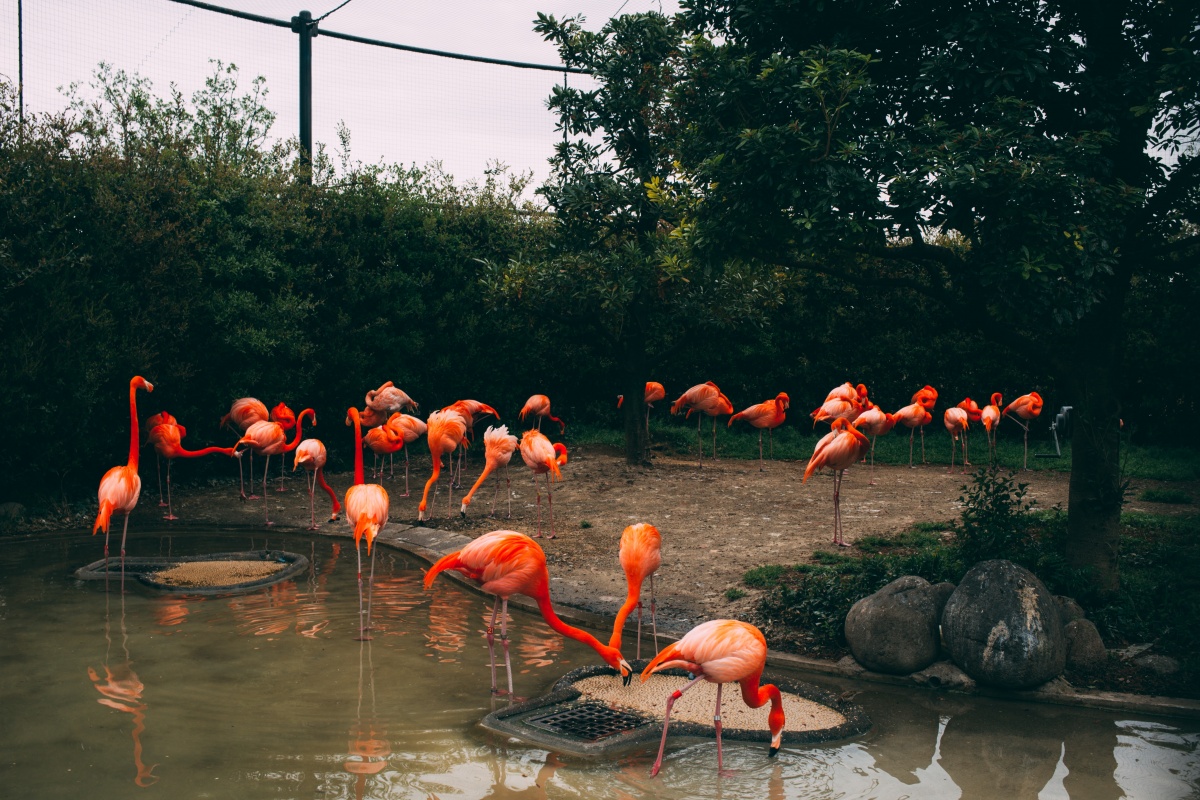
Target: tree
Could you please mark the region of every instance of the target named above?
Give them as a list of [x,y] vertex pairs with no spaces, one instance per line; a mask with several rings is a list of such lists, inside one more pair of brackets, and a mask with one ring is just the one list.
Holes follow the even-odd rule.
[[666,116],[673,64],[680,47],[679,31],[661,14],[627,15],[609,20],[599,33],[584,30],[582,17],[559,20],[540,13],[534,29],[557,45],[564,65],[589,70],[596,87],[557,86],[549,102],[565,138],[551,160],[554,176],[539,190],[557,214],[555,246],[549,258],[492,264],[484,281],[490,297],[571,327],[579,345],[595,342],[595,352],[613,358],[627,403],[623,404],[627,463],[641,463],[646,449],[641,400],[646,382],[680,346],[760,316],[761,309],[775,301],[778,292],[769,271],[734,260],[702,269],[681,258],[682,237],[669,203],[659,202],[674,192],[669,138],[675,134]]
[[671,97],[683,126],[677,156],[689,184],[705,189],[694,210],[691,242],[698,256],[723,259],[734,253],[868,284],[913,288],[953,309],[964,328],[980,331],[1018,357],[1048,358],[1065,379],[1076,412],[1066,554],[1072,566],[1091,568],[1102,590],[1118,586],[1117,541],[1122,497],[1119,444],[1127,295],[1134,280],[1170,279],[1200,248],[1195,226],[1200,198],[1200,161],[1192,148],[1200,131],[1200,5],[1181,2],[1087,3],[1004,0],[970,3],[863,0],[841,3],[692,0],[681,17],[690,43]]

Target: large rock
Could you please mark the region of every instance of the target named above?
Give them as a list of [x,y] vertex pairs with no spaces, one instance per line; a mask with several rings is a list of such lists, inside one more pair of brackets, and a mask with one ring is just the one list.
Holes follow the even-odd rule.
[[1084,619],[1076,619],[1066,624],[1064,630],[1067,640],[1067,653],[1066,666],[1076,672],[1086,674],[1097,673],[1104,669],[1108,660],[1108,655],[1103,641],[1096,627],[1091,621]]
[[938,620],[949,593],[943,585],[933,586],[918,576],[904,576],[890,583],[875,593],[858,601],[848,613],[845,623],[846,639],[856,660],[871,671],[895,674],[908,674],[925,668],[936,660],[939,652]]
[[981,684],[1010,689],[1024,689],[1039,685],[1059,675],[1065,666],[1067,646],[1060,610],[1053,597],[1039,579],[1027,570],[1008,561],[993,560],[978,563],[966,574],[946,604],[941,621],[943,641],[953,661],[965,672]]

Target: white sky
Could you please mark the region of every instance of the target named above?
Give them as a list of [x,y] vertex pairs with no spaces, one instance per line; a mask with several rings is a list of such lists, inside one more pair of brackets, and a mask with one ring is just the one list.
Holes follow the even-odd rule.
[[[460,182],[481,177],[490,160],[499,160],[518,170],[534,170],[536,184],[546,175],[554,142],[560,139],[544,101],[564,75],[424,56],[317,36],[313,43],[313,138],[335,150],[337,122],[343,121],[351,131],[351,155],[356,161],[423,164],[436,159]],[[59,89],[74,81],[87,83],[99,61],[151,79],[162,96],[174,82],[188,98],[211,72],[210,58],[237,64],[245,88],[256,75],[267,78],[267,104],[278,115],[272,134],[284,138],[298,134],[298,36],[286,29],[255,23],[163,0],[23,0],[25,108],[30,112],[56,110],[67,105]],[[598,29],[612,14],[659,10],[669,14],[678,9],[677,0],[482,0],[403,2],[388,0],[353,0],[321,23],[323,29],[433,49],[535,63],[559,64],[556,50],[531,29],[538,11],[560,17],[583,13],[588,28]],[[342,0],[207,0],[213,4],[284,20],[307,8],[316,18],[336,7]],[[16,81],[18,73],[17,0],[0,0],[0,73]],[[586,76],[569,76],[575,86],[587,82]]]

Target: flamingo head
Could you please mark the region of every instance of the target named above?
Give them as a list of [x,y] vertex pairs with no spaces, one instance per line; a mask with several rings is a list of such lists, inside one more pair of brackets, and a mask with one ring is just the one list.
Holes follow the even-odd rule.
[[280,402],[270,411],[270,419],[278,423],[285,430],[289,430],[295,425],[297,418],[295,413],[284,403]]
[[153,392],[154,389],[153,384],[147,381],[141,376],[136,376],[131,379],[130,384],[131,389],[141,389],[147,392]]
[[785,392],[781,392],[777,395],[776,400],[777,404],[786,410],[786,409],[790,408],[790,397]]
[[622,395],[618,395],[617,406],[618,410],[622,407],[624,396]]
[[998,407],[1002,405],[1003,401],[1002,393],[996,392],[991,395],[990,404]]

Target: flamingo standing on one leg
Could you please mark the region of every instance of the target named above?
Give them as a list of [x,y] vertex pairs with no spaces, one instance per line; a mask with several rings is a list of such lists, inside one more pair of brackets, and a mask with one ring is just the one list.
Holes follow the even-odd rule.
[[785,422],[786,412],[790,405],[790,398],[786,393],[780,392],[775,398],[749,407],[742,411],[731,416],[726,427],[731,427],[736,420],[743,419],[759,430],[760,472],[764,470],[761,437],[762,431],[765,427],[768,431],[771,458],[773,459],[773,444],[772,435],[773,429]]
[[121,546],[122,564],[124,559],[129,514],[136,505],[140,495],[141,480],[138,474],[139,452],[139,428],[136,404],[136,391],[141,388],[147,392],[153,392],[153,385],[140,376],[135,376],[129,383],[129,399],[131,432],[128,462],[125,466],[114,466],[104,474],[98,488],[99,511],[93,527],[93,535],[102,528],[106,534],[104,552],[106,567],[108,558],[111,516],[114,511],[121,511],[125,514]]
[[620,540],[619,559],[627,580],[628,591],[626,600],[617,613],[609,646],[620,649],[623,630],[626,619],[633,609],[637,607],[637,649],[635,658],[640,659],[641,618],[642,606],[640,594],[642,584],[648,577],[650,582],[650,614],[656,651],[658,647],[656,625],[656,609],[654,587],[654,574],[661,565],[661,535],[654,526],[646,523],[636,523],[625,528]]
[[306,475],[306,483],[310,497],[310,525],[308,530],[318,530],[319,526],[315,522],[315,512],[314,499],[315,489],[318,483],[330,497],[332,502],[330,522],[336,521],[341,510],[341,505],[336,494],[324,478],[324,467],[327,461],[326,448],[320,440],[311,437],[300,442],[295,451],[293,471],[302,465],[311,476]]
[[[983,409],[970,397],[967,397],[955,406],[967,412],[969,423],[981,423]],[[964,466],[971,466],[969,459],[969,430],[963,430],[963,437]]]
[[184,449],[181,443],[182,437],[186,435],[186,428],[173,422],[156,424],[149,432],[148,440],[153,446],[158,456],[168,461],[167,482],[168,514],[163,517],[170,522],[178,519],[173,513],[171,494],[171,467],[175,458],[196,458],[213,454],[221,454],[232,457],[241,457],[234,447],[208,447],[193,451]]
[[372,474],[372,480],[382,480],[382,468],[379,457],[383,455],[391,456],[395,452],[403,448],[405,443],[402,432],[385,424],[368,430],[364,438],[365,445],[370,448],[374,455]]
[[[484,434],[485,458],[485,466],[477,480],[461,503],[460,514],[465,516],[474,494],[492,472],[502,466],[505,470],[506,492],[508,499],[508,514],[506,518],[511,518],[511,492],[508,474],[508,467],[513,453],[517,450],[519,443],[516,437],[508,433],[507,425],[496,427],[489,426]],[[494,516],[498,491],[499,475],[496,476],[496,486],[490,516]]]
[[[403,391],[394,386],[393,382],[387,381],[377,389],[368,391],[365,397],[365,408],[362,414],[362,425],[369,428],[383,423],[385,419],[390,423],[396,413],[406,409],[418,413],[418,404]],[[404,496],[408,497],[407,478],[407,467],[408,455],[406,450],[406,492]],[[405,437],[405,445],[415,440]],[[368,413],[371,417],[371,422],[366,421]],[[421,433],[425,432],[422,424]]]
[[969,426],[969,415],[967,410],[959,407],[953,407],[945,409],[943,417],[945,426],[951,437],[951,460],[948,472],[953,473],[954,454],[960,434],[963,438],[963,461],[962,474],[966,474],[966,449],[965,436]]
[[733,682],[740,684],[743,701],[751,708],[759,708],[770,702],[771,706],[768,718],[770,734],[769,757],[774,756],[780,748],[785,719],[780,691],[773,684],[759,684],[766,661],[767,646],[764,636],[756,626],[737,620],[711,620],[695,627],[677,642],[667,646],[647,665],[640,676],[644,683],[653,672],[671,668],[684,668],[695,677],[681,689],[674,691],[667,701],[660,749],[650,777],[657,775],[661,767],[673,703],[700,680],[718,684],[714,722],[716,733],[718,774],[722,772],[722,748],[721,697],[723,684]]
[[[427,440],[431,454],[433,475],[427,481],[419,508],[418,521],[427,520],[426,513],[430,489],[436,485],[440,476],[442,455],[446,454],[452,468],[453,452],[463,441],[468,425],[462,414],[451,409],[432,412],[427,421]],[[448,494],[452,496],[452,488],[448,488]]]
[[991,395],[990,403],[982,409],[980,419],[988,439],[990,457],[994,462],[996,444],[995,437],[996,429],[1001,419],[1000,406],[1003,402],[1002,393],[996,392]]
[[[220,427],[231,427],[241,436],[254,423],[268,420],[269,416],[266,405],[252,396],[235,399],[229,412],[220,419]],[[251,494],[247,496],[244,489],[244,476],[241,458],[239,462],[240,497],[242,501],[259,499],[257,495],[253,494],[253,451],[251,451],[250,460],[250,471],[252,476],[251,487]]]
[[552,482],[555,478],[563,480],[559,466],[566,464],[568,459],[566,447],[560,443],[552,443],[539,431],[534,429],[525,432],[519,446],[522,458],[532,472],[537,500],[537,537],[541,538],[540,490],[537,479],[539,475],[545,475],[548,492],[548,501],[550,525],[550,534],[548,538],[556,538],[553,522],[552,501]]
[[922,455],[922,463],[926,464],[924,444],[924,424],[928,424],[932,419],[932,415],[938,398],[938,391],[929,385],[925,385],[922,389],[918,390],[913,396],[911,402],[921,405],[926,411],[930,413],[930,418],[920,426],[921,433]]
[[850,423],[843,419],[838,419],[833,421],[831,431],[818,441],[805,471],[802,483],[815,471],[823,467],[829,467],[834,473],[834,536],[833,543],[839,546],[849,546],[844,542],[840,512],[840,488],[844,470],[861,459],[870,443],[869,439]]
[[257,422],[251,425],[235,445],[235,449],[245,444],[253,451],[266,457],[263,480],[264,494],[264,506],[266,526],[270,528],[274,523],[269,520],[269,504],[266,485],[268,476],[270,456],[290,452],[297,448],[302,438],[303,419],[307,416],[311,418],[313,426],[317,424],[315,412],[311,407],[300,412],[295,425],[295,437],[289,444],[286,440],[286,435],[281,423],[269,421]]
[[409,485],[409,446],[426,433],[427,427],[425,422],[416,417],[397,412],[392,415],[385,424],[399,433],[403,440],[403,447],[405,455],[405,493],[401,496],[406,497],[410,496]]
[[[292,409],[282,402],[279,402],[270,412],[269,420],[278,423],[285,432],[292,430],[296,423],[296,416]],[[287,491],[283,484],[286,464],[285,459],[281,459],[280,466],[281,470],[279,482],[276,491],[279,492]]]
[[875,437],[891,432],[897,421],[897,416],[884,412],[877,406],[871,407],[858,416],[854,424],[860,431],[871,438],[870,458],[871,462],[871,478],[868,485],[876,485],[873,479],[874,467],[874,455]]
[[632,680],[632,670],[618,649],[604,644],[588,633],[565,623],[554,612],[549,593],[550,581],[543,549],[526,535],[511,531],[499,530],[482,535],[462,549],[441,558],[426,572],[424,587],[428,590],[438,574],[446,570],[454,570],[477,582],[484,592],[495,595],[492,617],[487,630],[487,638],[491,660],[492,692],[497,693],[494,629],[497,617],[501,619],[501,640],[503,644],[509,696],[513,693],[512,674],[507,631],[507,601],[514,594],[523,594],[535,600],[544,619],[550,627],[560,634],[589,646],[622,676],[626,686]]
[[565,423],[551,413],[550,400],[547,395],[535,394],[529,398],[519,413],[519,417],[523,422],[528,414],[534,414],[537,418],[536,428],[540,431],[540,422],[544,417],[560,424],[560,435],[565,432]]
[[374,557],[372,549],[373,542],[389,519],[390,502],[387,492],[380,484],[365,484],[363,462],[363,443],[359,410],[352,407],[347,412],[347,425],[353,424],[355,438],[354,455],[355,459],[354,484],[349,487],[345,495],[346,518],[353,527],[358,567],[357,571],[360,603],[360,637],[365,638],[370,627],[370,611],[369,604],[364,619],[362,608],[362,571],[360,542],[365,536],[368,555],[371,559],[372,573]]
[[914,468],[913,461],[913,453],[915,429],[919,427],[922,429],[922,443],[923,441],[923,428],[932,421],[932,414],[919,403],[915,402],[897,411],[894,416],[897,422],[910,429],[910,468]]
[[[176,418],[168,412],[164,411],[156,414],[152,415],[146,419],[144,426],[148,433],[161,424],[178,424]],[[159,507],[166,507],[170,504],[163,500],[161,466],[161,456],[156,452],[156,472],[160,496]],[[150,443],[148,434],[146,444]]]
[[1036,391],[1019,397],[1003,409],[1002,416],[1007,416],[1011,412],[1020,417],[1025,422],[1015,419],[1012,420],[1024,429],[1024,443],[1023,472],[1028,470],[1027,463],[1029,423],[1040,415],[1043,407],[1043,400]]
[[[716,427],[716,417],[721,414],[733,414],[732,402],[723,394],[714,382],[709,381],[690,388],[671,405],[671,414],[677,414],[680,410],[687,409],[686,419],[694,411],[699,411],[713,418],[713,459],[716,459],[715,441]],[[699,465],[702,469],[702,439],[700,429],[701,420],[698,416],[697,428],[698,436]]]

